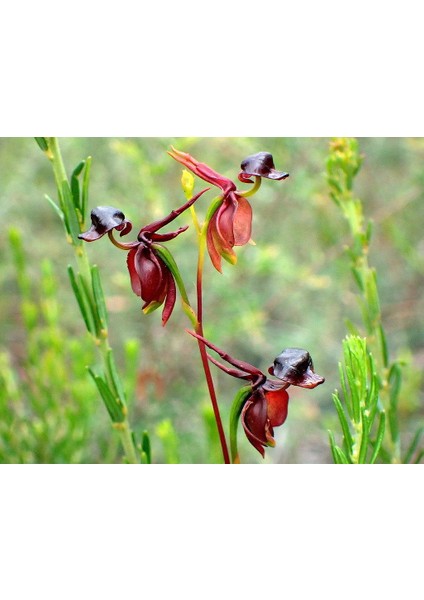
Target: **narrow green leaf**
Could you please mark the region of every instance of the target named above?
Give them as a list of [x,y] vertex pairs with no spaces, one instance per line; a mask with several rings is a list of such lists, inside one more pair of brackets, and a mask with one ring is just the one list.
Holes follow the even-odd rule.
[[330,445],[333,457],[333,461],[337,464],[350,464],[350,462],[340,447],[336,445],[334,437],[334,435],[329,429],[328,432],[330,441]]
[[369,419],[371,424],[373,423],[375,416],[376,411],[378,407],[379,391],[379,383],[374,359],[371,353],[367,353],[369,373],[368,379],[369,379],[368,391],[366,401],[366,406],[369,411],[370,415]]
[[341,402],[336,392],[332,396],[339,418],[345,440],[350,453],[353,445],[353,440],[345,414]]
[[83,224],[85,222],[87,215],[86,215],[88,203],[88,195],[89,181],[91,165],[91,158],[92,157],[88,156],[85,162],[85,168],[84,172],[82,189],[81,200],[81,212]]
[[386,336],[382,325],[380,324],[378,328],[378,332],[380,340],[381,351],[383,360],[383,365],[386,369],[388,367],[389,363],[388,347],[387,342]]
[[336,445],[334,437],[334,434],[329,430],[328,430],[330,445],[331,450],[334,464],[339,464],[339,459],[338,455],[336,451]]
[[374,464],[377,458],[380,451],[384,436],[386,415],[383,410],[380,414],[380,418],[377,433],[376,440],[373,449],[373,453],[370,460],[370,464]]
[[364,408],[361,412],[362,429],[362,433],[360,449],[358,459],[358,464],[366,464],[368,446],[369,444],[369,430],[370,432],[369,422],[364,412],[365,412]]
[[410,463],[412,459],[412,457],[415,451],[424,432],[424,426],[418,428],[411,443],[406,452],[403,461],[403,463]]
[[106,359],[108,380],[113,388],[115,394],[122,407],[126,406],[125,394],[121,380],[117,371],[112,349],[109,348],[106,355]]
[[101,396],[103,400],[107,410],[113,422],[116,423],[125,422],[125,416],[122,411],[122,408],[116,401],[113,394],[109,388],[106,382],[89,367],[88,370],[96,385]]
[[375,269],[370,269],[367,273],[365,283],[365,295],[366,303],[368,307],[370,323],[373,330],[378,326],[380,319],[381,314],[380,305],[377,286],[376,273]]
[[420,464],[422,459],[424,456],[424,450],[421,450],[420,452],[414,461],[414,464]]
[[62,209],[64,213],[67,229],[71,237],[73,245],[81,245],[82,241],[78,237],[81,231],[81,229],[77,213],[76,207],[74,206],[72,194],[68,181],[63,181],[61,191],[63,200],[63,204]]
[[74,170],[71,176],[71,192],[72,194],[74,207],[79,209],[80,212],[81,210],[80,188],[79,181],[79,176],[85,165],[85,161],[81,161]]
[[147,464],[151,464],[152,460],[151,453],[151,445],[149,436],[147,431],[144,431],[142,435],[142,453],[146,456],[147,462]]
[[53,208],[61,220],[64,221],[64,214],[60,207],[46,194],[45,193],[45,197],[50,204]]
[[252,390],[250,385],[241,388],[237,393],[233,401],[230,413],[230,443],[232,459],[233,462],[239,462],[237,442],[237,434],[238,422],[244,405],[249,395],[251,394]]
[[370,219],[368,222],[366,231],[365,236],[365,242],[367,246],[369,245],[372,237],[373,229],[373,223]]
[[398,407],[398,402],[402,379],[402,371],[400,365],[394,362],[390,369],[388,377],[390,388],[390,404],[388,414],[389,426],[392,440],[396,442],[399,438]]
[[81,282],[77,278],[71,265],[69,265],[67,269],[73,291],[77,301],[82,316],[87,329],[92,335],[96,335],[96,328],[93,319],[89,304],[88,305],[86,295],[84,289],[81,285]]
[[357,285],[360,291],[363,292],[364,290],[363,274],[362,270],[355,268],[357,267],[352,266],[351,270]]
[[345,373],[343,369],[343,365],[340,361],[338,364],[339,377],[343,394],[344,401],[348,410],[349,415],[351,419],[354,419],[354,415],[353,408],[349,392],[346,381]]
[[107,330],[108,322],[108,314],[103,291],[98,267],[96,264],[91,267],[92,281],[92,287],[95,304],[95,311],[97,318],[98,322],[99,334],[103,330]]
[[35,140],[42,151],[45,152],[48,150],[48,145],[45,137],[34,137]]
[[341,448],[337,446],[335,446],[335,450],[338,457],[338,460],[339,464],[350,464],[350,462],[346,456]]

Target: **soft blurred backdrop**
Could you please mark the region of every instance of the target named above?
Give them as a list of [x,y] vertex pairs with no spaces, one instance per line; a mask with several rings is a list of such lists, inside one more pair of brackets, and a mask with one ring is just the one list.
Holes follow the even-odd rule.
[[[181,166],[165,153],[173,145],[235,180],[243,157],[264,150],[271,152],[277,169],[288,171],[291,177],[281,182],[263,181],[260,191],[251,200],[254,209],[253,238],[256,244],[236,249],[239,263],[234,267],[224,262],[222,276],[207,262],[205,274],[205,335],[235,357],[266,370],[282,349],[290,345],[309,349],[317,372],[327,378],[325,384],[311,391],[292,387],[288,421],[276,431],[277,448],[267,450],[265,463],[332,463],[326,429],[336,427],[337,418],[330,395],[339,385],[338,369],[342,340],[346,333],[345,319],[360,323],[356,292],[345,247],[349,240],[346,222],[328,195],[325,174],[330,138],[59,138],[67,174],[85,157],[92,156],[89,208],[104,204],[119,207],[137,229],[185,202],[180,185]],[[0,143],[0,213],[3,231],[0,237],[0,344],[3,393],[1,399],[0,462],[120,462],[122,453],[102,403],[84,367],[95,360],[67,277],[67,265],[74,262],[71,248],[65,241],[62,224],[44,195],[57,198],[51,166],[32,138],[1,138]],[[131,291],[124,255],[105,238],[88,248],[91,261],[98,263],[110,313],[110,335],[119,365],[127,377],[131,423],[137,435],[147,428],[151,437],[154,462],[207,463],[221,461],[196,344],[183,330],[189,325],[178,301],[167,327],[161,327],[160,310],[147,316],[140,311],[141,301]],[[390,355],[405,358],[405,383],[400,405],[402,434],[407,441],[423,417],[422,369],[424,362],[423,292],[424,268],[424,138],[359,138],[364,162],[355,184],[355,193],[363,202],[366,217],[375,221],[369,261],[376,268]],[[8,234],[11,227],[21,233],[34,306],[43,312],[43,299],[49,298],[57,308],[53,332],[37,322],[29,335],[22,316],[22,298]],[[193,227],[168,245],[179,265],[194,305],[196,254]],[[226,428],[232,399],[240,383],[212,367]],[[53,360],[42,336],[57,340],[56,358],[63,351],[63,373],[54,365],[51,376],[41,380],[34,370],[38,360]],[[264,461],[238,430],[242,462],[259,463]],[[31,344],[43,349],[43,356],[31,356]],[[191,223],[188,212],[177,220],[178,225]],[[208,202],[198,203],[199,216]]]

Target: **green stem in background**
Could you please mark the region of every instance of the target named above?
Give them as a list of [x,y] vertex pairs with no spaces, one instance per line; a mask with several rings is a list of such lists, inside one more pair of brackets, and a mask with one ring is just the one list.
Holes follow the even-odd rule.
[[[71,186],[69,183],[57,138],[37,138],[37,142],[51,162],[58,192],[59,206],[50,201],[55,207],[64,224],[68,242],[73,246],[79,271],[76,275],[71,267],[68,268],[72,287],[81,311],[87,329],[93,338],[103,362],[103,374],[98,374],[92,368],[88,369],[106,406],[114,428],[118,432],[127,462],[133,464],[140,463],[138,452],[127,417],[127,409],[124,390],[116,369],[113,353],[109,343],[107,324],[107,311],[97,267],[91,266],[84,246],[78,236],[83,229],[88,190],[88,177],[90,161],[80,163],[73,173]],[[85,167],[82,199],[80,195],[77,177]]]
[[[388,427],[385,427],[384,448],[392,463],[401,463],[398,415],[398,402],[401,379],[400,363],[396,362],[390,363],[386,338],[383,326],[377,282],[376,270],[369,265],[368,255],[372,231],[371,222],[365,224],[361,200],[353,196],[353,183],[360,169],[362,158],[359,153],[357,140],[346,138],[332,140],[327,165],[327,181],[329,185],[331,198],[341,210],[349,226],[352,242],[348,250],[351,261],[352,273],[359,291],[359,301],[368,346],[374,359],[381,402],[387,415]],[[350,324],[350,329],[356,333],[356,328]]]

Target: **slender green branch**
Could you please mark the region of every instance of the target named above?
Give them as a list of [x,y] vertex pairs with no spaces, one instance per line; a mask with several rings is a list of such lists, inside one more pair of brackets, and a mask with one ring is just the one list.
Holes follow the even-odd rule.
[[[112,350],[109,343],[107,324],[107,314],[104,296],[96,267],[90,265],[89,259],[85,249],[78,237],[84,224],[84,215],[80,208],[85,206],[88,192],[88,173],[91,162],[80,164],[74,172],[73,190],[68,180],[57,138],[42,138],[46,144],[38,142],[52,165],[59,198],[59,204],[62,214],[68,242],[73,246],[79,273],[74,274],[72,267],[68,267],[72,286],[87,329],[93,338],[103,363],[103,375],[96,374],[93,370],[89,369],[112,420],[113,426],[119,434],[126,458],[128,463],[139,463],[138,453],[127,417],[127,409],[124,391],[115,367]],[[84,164],[87,168],[84,174],[84,179],[82,195],[82,202],[79,201],[79,189],[76,185],[76,177],[84,169]]]

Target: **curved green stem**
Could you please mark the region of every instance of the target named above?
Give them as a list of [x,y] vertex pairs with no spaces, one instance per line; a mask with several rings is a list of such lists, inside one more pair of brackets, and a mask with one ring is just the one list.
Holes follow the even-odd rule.
[[237,190],[237,194],[238,196],[247,197],[254,195],[259,189],[261,185],[262,179],[261,177],[257,176],[255,176],[255,182],[253,186],[253,187],[248,190],[245,191],[241,191],[241,192]]

